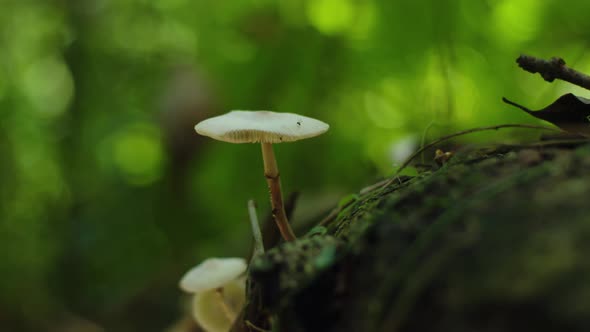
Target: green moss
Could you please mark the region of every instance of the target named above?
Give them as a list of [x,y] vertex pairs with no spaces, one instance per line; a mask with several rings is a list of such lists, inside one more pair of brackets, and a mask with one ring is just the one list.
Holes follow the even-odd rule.
[[[302,331],[315,330],[314,321],[328,317],[339,317],[321,331],[498,331],[584,331],[590,324],[590,262],[585,255],[590,249],[590,210],[587,203],[590,189],[590,147],[574,149],[554,147],[533,148],[541,158],[531,163],[530,152],[521,152],[525,147],[502,146],[459,154],[443,167],[402,182],[394,181],[387,186],[359,196],[342,210],[336,219],[326,225],[327,239],[339,242],[336,247],[330,245],[302,258],[317,268],[305,283],[300,283],[282,298],[281,313],[283,323]],[[297,276],[290,268],[282,278]]]

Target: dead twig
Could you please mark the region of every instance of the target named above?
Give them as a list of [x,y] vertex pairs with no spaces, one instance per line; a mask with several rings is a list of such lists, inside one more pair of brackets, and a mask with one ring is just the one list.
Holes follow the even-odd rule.
[[[334,208],[325,218],[321,220],[318,226],[325,226],[335,219],[339,214],[342,211],[347,208],[352,204],[366,195],[372,192],[376,189],[380,188],[386,183],[391,180],[388,178],[363,188],[358,192],[358,199],[352,199],[345,203]],[[407,180],[411,179],[411,177],[405,177],[395,176],[395,178],[401,186]]]
[[346,204],[339,206],[333,209],[325,218],[321,220],[318,226],[325,226],[330,222],[335,219],[342,210],[346,208],[351,204],[352,204],[353,200],[350,200],[352,201],[346,203]]
[[[362,189],[359,193],[360,196],[366,195],[374,190],[381,188],[385,188],[395,181],[399,181],[402,185],[399,175],[404,168],[408,166],[410,162],[416,158],[420,154],[429,148],[437,144],[455,137],[471,133],[489,130],[495,130],[505,128],[517,128],[538,129],[542,129],[560,132],[562,131],[560,129],[534,125],[518,124],[506,124],[494,126],[474,128],[462,131],[446,136],[440,138],[423,146],[411,155],[397,170],[392,176],[391,178],[383,180]],[[354,199],[344,204],[333,209],[325,218],[320,221],[319,226],[325,226],[337,217],[340,212],[345,209],[354,202]]]
[[522,110],[527,113],[531,114],[534,112],[532,111],[524,106],[523,106],[512,101],[504,97],[503,96],[502,101],[505,103],[509,105],[513,106]]
[[545,81],[552,82],[556,79],[566,81],[584,88],[590,90],[590,76],[575,70],[566,66],[566,62],[562,58],[556,57],[546,60],[527,55],[520,55],[516,61],[521,68],[531,73],[539,73]]
[[500,125],[486,127],[482,127],[474,128],[458,132],[445,136],[444,136],[429,143],[420,148],[409,157],[406,160],[396,171],[393,175],[381,188],[383,189],[387,187],[397,179],[397,177],[401,172],[406,167],[421,153],[426,150],[440,143],[456,137],[472,133],[490,130],[496,130],[504,128],[515,128],[538,129],[548,130],[555,131],[561,131],[560,129],[554,128],[535,125],[519,124],[506,124]]

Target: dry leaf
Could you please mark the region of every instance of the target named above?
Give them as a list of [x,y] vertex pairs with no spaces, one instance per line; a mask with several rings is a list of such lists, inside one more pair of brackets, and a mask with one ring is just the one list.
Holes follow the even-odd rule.
[[590,99],[588,99],[568,93],[560,97],[553,103],[543,109],[537,111],[533,111],[521,105],[515,103],[503,97],[503,101],[524,111],[537,118],[547,121],[568,132],[588,137],[590,137]]

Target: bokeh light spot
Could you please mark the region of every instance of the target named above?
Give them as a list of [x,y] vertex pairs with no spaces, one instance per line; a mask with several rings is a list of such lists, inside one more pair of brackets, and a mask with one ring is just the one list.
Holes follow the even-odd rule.
[[328,35],[332,35],[344,32],[350,27],[353,22],[354,14],[354,7],[350,0],[315,0],[308,2],[307,11],[308,18],[311,24],[321,32]]
[[73,79],[69,70],[63,61],[54,57],[41,58],[27,67],[25,71],[22,83],[22,87],[23,91],[38,112],[43,115],[51,117],[59,115],[63,113],[71,102],[74,92],[74,86]]
[[162,173],[164,154],[160,134],[157,128],[153,126],[145,124],[134,125],[121,133],[117,134],[113,142],[112,150],[114,163],[130,184],[137,185],[148,185],[158,180]]
[[493,15],[494,22],[493,26],[494,28],[493,35],[504,43],[520,43],[525,42],[534,38],[539,28],[541,13],[542,2],[534,0],[505,0],[497,3]]

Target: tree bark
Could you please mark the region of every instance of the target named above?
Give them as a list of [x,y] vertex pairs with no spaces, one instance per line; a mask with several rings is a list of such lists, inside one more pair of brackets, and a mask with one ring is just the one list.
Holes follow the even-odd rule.
[[[339,213],[337,217],[294,242],[281,244],[253,262],[250,271],[250,282],[257,290],[249,294],[249,300],[257,306],[256,312],[270,313],[281,331],[586,331],[590,323],[590,261],[587,257],[590,247],[590,171],[590,145],[578,142],[538,142],[528,145],[498,146],[459,153],[441,167],[404,181],[394,181],[385,186],[363,194]],[[262,316],[246,312],[248,321],[259,327],[269,327],[268,321],[260,321]]]

